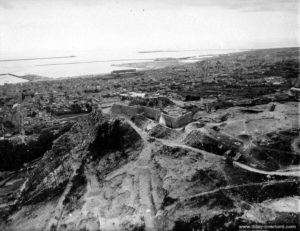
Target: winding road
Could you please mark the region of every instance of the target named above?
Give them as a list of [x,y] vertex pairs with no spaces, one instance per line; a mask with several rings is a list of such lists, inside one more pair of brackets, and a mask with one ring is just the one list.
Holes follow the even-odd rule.
[[[252,172],[265,175],[276,176],[283,176],[300,177],[300,170],[288,171],[289,172],[275,171],[266,171],[254,168],[244,164],[237,161],[233,161],[233,165],[242,169]],[[224,159],[224,157],[219,156],[219,155],[202,150],[192,147],[178,142],[170,141],[172,140],[159,139],[154,137],[150,137],[158,141],[167,146],[175,147],[179,147],[200,153],[204,155],[212,155]],[[131,120],[127,119],[126,118],[126,122],[128,122],[133,128],[142,138],[146,143],[147,141],[148,136],[149,137],[147,133],[143,131],[134,124]]]

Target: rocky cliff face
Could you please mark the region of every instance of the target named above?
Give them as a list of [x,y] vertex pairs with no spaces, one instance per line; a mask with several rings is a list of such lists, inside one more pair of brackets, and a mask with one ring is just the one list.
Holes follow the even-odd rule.
[[66,132],[72,127],[73,123],[70,122],[58,127],[52,127],[45,129],[39,134],[35,134],[27,136],[22,136],[22,135],[11,138],[10,139],[0,140],[0,171],[11,171],[19,169],[23,164],[43,156],[46,151],[51,149],[53,142],[59,137]]
[[221,156],[183,144],[176,143],[160,138],[176,136],[176,131],[164,130],[161,136],[158,128],[151,132],[156,136],[151,136],[137,126],[131,121],[125,118],[113,118],[96,112],[90,114],[88,119],[77,122],[71,129],[56,140],[51,149],[47,152],[21,188],[19,196],[6,219],[1,224],[1,228],[5,230],[193,230],[197,229],[212,230],[220,229],[229,230],[246,221],[260,223],[272,222],[283,220],[298,219],[297,211],[282,211],[279,205],[283,200],[299,201],[299,184],[295,177],[275,175],[271,177],[266,174],[249,171],[240,167],[224,161]]

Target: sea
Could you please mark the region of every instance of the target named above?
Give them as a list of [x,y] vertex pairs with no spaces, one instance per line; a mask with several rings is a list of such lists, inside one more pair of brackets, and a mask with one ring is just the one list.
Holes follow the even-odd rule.
[[125,69],[127,67],[118,67],[113,65],[141,62],[152,61],[156,59],[171,58],[188,58],[182,61],[185,62],[195,62],[207,57],[219,54],[238,52],[239,50],[190,50],[168,50],[146,51],[116,50],[94,49],[96,50],[82,51],[71,51],[49,52],[26,52],[26,54],[19,53],[19,54],[0,54],[0,74],[11,74],[21,76],[30,74],[48,77],[51,78],[60,78],[73,77],[85,75],[106,74],[114,70]]

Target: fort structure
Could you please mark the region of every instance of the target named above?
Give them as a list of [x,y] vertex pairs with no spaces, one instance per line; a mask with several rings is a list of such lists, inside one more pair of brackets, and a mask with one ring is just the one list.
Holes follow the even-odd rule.
[[182,127],[186,125],[192,121],[193,113],[191,112],[186,113],[182,115],[177,116],[169,115],[164,113],[158,109],[153,108],[144,106],[131,106],[120,104],[114,104],[111,110],[113,112],[111,113],[126,115],[124,116],[133,117],[138,115],[142,115],[148,118],[156,121],[163,125],[166,125],[167,127],[174,128],[178,128]]

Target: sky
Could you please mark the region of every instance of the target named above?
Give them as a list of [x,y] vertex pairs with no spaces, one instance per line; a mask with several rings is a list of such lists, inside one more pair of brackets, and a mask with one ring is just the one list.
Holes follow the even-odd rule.
[[3,0],[0,0],[0,55],[12,53],[26,53],[51,52],[73,50],[115,49],[145,50],[188,49],[243,49],[298,46],[299,23],[299,0]]

